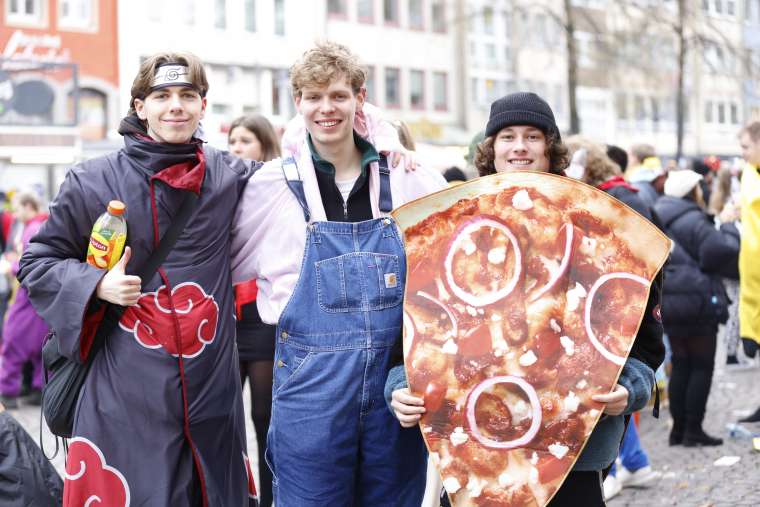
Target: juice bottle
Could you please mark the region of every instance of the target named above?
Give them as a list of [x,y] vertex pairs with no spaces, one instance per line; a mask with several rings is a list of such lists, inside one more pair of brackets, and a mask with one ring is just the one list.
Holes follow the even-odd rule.
[[109,269],[115,265],[122,256],[127,234],[127,225],[123,214],[126,208],[123,202],[116,200],[111,200],[108,205],[107,211],[98,218],[93,226],[90,238],[86,261],[93,266],[104,269]]

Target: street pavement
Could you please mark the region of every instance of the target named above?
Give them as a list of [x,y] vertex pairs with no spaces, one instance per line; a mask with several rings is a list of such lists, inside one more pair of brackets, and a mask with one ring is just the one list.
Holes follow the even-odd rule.
[[[724,438],[724,445],[716,447],[700,448],[669,447],[667,443],[670,422],[667,404],[661,408],[661,418],[653,419],[650,408],[642,412],[639,428],[642,443],[648,453],[653,468],[661,472],[661,477],[644,489],[624,488],[622,492],[607,504],[611,507],[636,506],[656,507],[662,506],[727,507],[760,505],[760,453],[752,451],[751,440],[730,438],[724,427],[760,405],[760,369],[756,362],[754,367],[739,369],[725,369],[719,366],[715,374],[704,427],[709,434]],[[38,407],[23,406],[18,410],[10,411],[38,442],[39,436],[40,413]],[[249,446],[248,452],[254,474],[258,476],[256,444],[250,417],[250,395],[246,384],[244,395]],[[43,441],[47,454],[51,455],[55,447],[53,438],[43,423]],[[715,461],[725,456],[739,457],[738,463],[730,466],[715,466]],[[60,474],[64,469],[64,458],[60,451],[52,462]],[[760,423],[744,426],[760,434]]]
[[[649,456],[651,466],[662,474],[659,479],[650,483],[646,489],[624,488],[620,494],[608,502],[609,507],[638,506],[654,507],[659,506],[727,507],[760,505],[760,452],[753,451],[751,440],[730,437],[725,427],[760,406],[760,368],[756,366],[733,369],[717,366],[709,399],[704,428],[707,433],[724,439],[724,445],[713,447],[689,448],[667,445],[671,422],[667,405],[662,407],[659,420],[652,417],[651,409],[642,411],[639,428],[642,444]],[[716,460],[726,456],[740,458],[736,464],[729,466],[715,466]],[[760,433],[760,423],[742,425],[756,433]]]

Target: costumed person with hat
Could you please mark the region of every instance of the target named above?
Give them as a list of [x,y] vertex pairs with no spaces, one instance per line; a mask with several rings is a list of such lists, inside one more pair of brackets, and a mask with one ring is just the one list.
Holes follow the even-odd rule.
[[[197,131],[205,110],[208,84],[202,62],[192,54],[164,52],[143,60],[131,89],[130,111],[119,126],[125,145],[120,151],[80,163],[69,171],[50,210],[50,216],[23,255],[18,277],[38,312],[58,335],[60,352],[72,360],[86,362],[107,303],[129,307],[95,356],[80,393],[67,458],[63,506],[89,505],[94,497],[104,505],[248,506],[254,503],[253,481],[247,453],[243,407],[235,341],[234,304],[230,274],[230,226],[239,196],[252,172],[252,164],[204,145]],[[91,229],[112,198],[126,203],[127,245],[122,259],[107,272],[84,262]],[[135,277],[169,228],[190,191],[199,197],[185,227],[165,260],[150,279]]]
[[[757,355],[760,344],[760,261],[760,190],[760,122],[753,122],[742,129],[740,136],[742,155],[746,163],[742,171],[740,192],[742,234],[741,249],[739,258],[740,286],[739,314],[740,322],[740,333],[744,350],[749,357]],[[760,422],[760,406],[752,413],[740,422]]]
[[383,387],[394,356],[401,356],[402,308],[407,263],[398,227],[388,213],[404,203],[446,186],[440,173],[421,167],[413,171],[393,168],[381,150],[403,151],[394,128],[382,147],[376,118],[364,114],[366,70],[347,46],[325,41],[306,52],[289,70],[293,95],[305,129],[294,129],[283,138],[285,157],[268,163],[249,180],[233,225],[233,274],[235,281],[257,279],[257,304],[263,322],[277,325],[272,408],[266,458],[272,470],[274,502],[282,506],[371,505],[420,506],[425,485],[426,452],[418,430],[400,428],[383,403]]
[[[586,445],[571,471],[549,505],[553,507],[582,505],[592,507],[604,505],[602,485],[603,475],[616,458],[625,427],[626,416],[644,407],[649,400],[655,383],[654,371],[663,361],[662,326],[656,319],[654,310],[659,301],[659,288],[656,281],[652,288],[644,317],[630,353],[613,392],[594,395],[593,400],[605,404],[604,416],[590,435]],[[492,104],[484,139],[477,148],[475,165],[481,176],[497,173],[527,170],[547,172],[564,176],[570,161],[567,147],[563,144],[552,110],[546,101],[534,93],[518,92],[503,97]],[[403,364],[392,369],[386,384],[386,398],[402,427],[416,426],[424,410],[424,398],[412,395],[409,390]]]
[[705,211],[701,186],[702,176],[691,170],[676,170],[668,173],[664,196],[657,201],[655,211],[666,233],[674,242],[674,247],[665,269],[662,311],[663,324],[671,345],[672,353],[672,371],[668,386],[669,404],[673,425],[669,438],[669,445],[700,446],[713,446],[722,444],[722,440],[706,433],[703,428],[706,406],[711,386],[716,348],[718,324],[725,323],[728,317],[728,299],[720,275],[726,267],[736,263],[739,250],[739,239],[736,229],[724,223],[718,230]]

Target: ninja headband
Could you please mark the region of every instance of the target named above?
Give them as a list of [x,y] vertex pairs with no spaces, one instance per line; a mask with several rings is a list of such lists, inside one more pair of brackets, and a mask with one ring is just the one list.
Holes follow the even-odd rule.
[[189,69],[186,65],[174,62],[168,62],[160,65],[156,68],[156,72],[151,87],[151,91],[173,86],[183,86],[198,89],[190,80]]

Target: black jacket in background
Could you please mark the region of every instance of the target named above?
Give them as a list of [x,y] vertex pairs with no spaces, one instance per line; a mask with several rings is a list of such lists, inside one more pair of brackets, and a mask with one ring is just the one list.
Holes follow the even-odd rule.
[[735,227],[725,224],[718,231],[708,215],[692,200],[664,196],[658,200],[655,210],[663,225],[666,233],[676,244],[666,266],[662,309],[663,323],[667,333],[676,336],[707,336],[717,333],[717,324],[724,319],[728,300],[721,280],[722,274],[734,269],[738,262],[739,242]]
[[[662,272],[658,272],[650,290],[646,309],[632,348],[630,356],[642,361],[656,371],[663,362],[665,355],[665,349],[662,338],[663,334],[663,326],[660,321],[658,307],[661,303],[662,283]],[[632,190],[623,185],[617,185],[604,191],[633,209],[645,218],[660,228],[656,215],[651,207],[639,197],[639,193]]]
[[61,479],[51,464],[45,457],[34,440],[8,412],[0,412],[0,505],[7,507],[50,506],[62,504],[63,484]]

